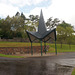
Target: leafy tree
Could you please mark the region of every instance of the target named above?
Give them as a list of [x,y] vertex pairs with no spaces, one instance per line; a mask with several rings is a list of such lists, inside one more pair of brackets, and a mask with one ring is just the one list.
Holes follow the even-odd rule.
[[69,44],[69,48],[71,49],[71,46],[73,38],[73,29],[70,27],[66,27],[66,35],[67,35],[66,39],[68,44]]
[[19,17],[15,16],[13,18],[12,16],[12,21],[11,25],[12,31],[21,32],[24,30],[24,20],[20,15]]
[[36,29],[39,23],[39,16],[37,15],[33,16],[35,15],[29,15],[30,22],[31,26],[34,26],[35,28]]
[[73,43],[75,46],[75,35],[73,35],[72,45]]
[[47,20],[46,25],[48,29],[50,29],[55,27],[56,25],[57,27],[60,21],[58,18],[52,19],[52,17],[51,17]]
[[74,27],[70,25],[72,24],[69,24],[64,21],[60,24],[58,25],[64,28],[69,27],[73,28]]
[[26,18],[24,14],[22,13],[21,12],[21,16],[25,21]]
[[38,16],[34,16],[36,17],[32,19],[30,17],[28,20],[22,12],[20,16],[20,14],[18,11],[15,16],[11,17],[8,16],[4,19],[0,19],[0,37],[3,38],[9,39],[10,38],[16,37],[27,38],[26,31],[25,33],[26,30],[31,31],[36,31],[36,30],[35,26],[36,28],[35,24],[36,25],[38,20]]
[[73,33],[73,26],[72,26],[69,24],[63,21],[61,24],[60,23],[58,27],[57,25],[57,41],[61,43],[61,49],[62,47],[62,43],[68,43],[69,45],[70,50],[71,48],[70,44],[72,43]]
[[0,28],[1,26],[0,30],[0,34],[1,38],[13,38],[9,35],[12,35],[11,26],[11,19],[8,15],[6,18],[7,19],[2,19],[0,22]]
[[20,13],[18,12],[14,15],[16,16],[20,16]]
[[62,49],[62,45],[66,36],[65,35],[65,29],[63,27],[59,26],[57,28],[57,40],[60,44],[61,42],[61,47]]

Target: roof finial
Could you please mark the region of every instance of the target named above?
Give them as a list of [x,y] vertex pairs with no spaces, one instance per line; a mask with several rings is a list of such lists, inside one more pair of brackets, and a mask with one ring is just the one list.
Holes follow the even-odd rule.
[[47,32],[46,27],[43,16],[42,9],[41,10],[39,22],[38,31],[40,34],[43,34],[46,30]]

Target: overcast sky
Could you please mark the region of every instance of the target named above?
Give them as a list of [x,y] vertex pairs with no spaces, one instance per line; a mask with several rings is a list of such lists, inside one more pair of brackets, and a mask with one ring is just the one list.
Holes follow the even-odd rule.
[[50,17],[57,18],[59,18],[61,20],[67,21],[65,22],[72,24],[75,28],[75,0],[0,0],[0,16],[1,18],[5,18],[7,15],[12,16],[14,16],[18,10],[18,12],[22,12],[26,15],[24,16],[29,16],[31,14],[36,15],[40,15],[40,10],[42,9],[45,21]]

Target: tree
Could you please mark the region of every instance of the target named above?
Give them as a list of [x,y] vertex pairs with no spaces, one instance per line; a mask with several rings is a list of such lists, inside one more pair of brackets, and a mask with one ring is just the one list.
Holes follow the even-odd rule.
[[57,25],[57,41],[61,43],[61,49],[62,47],[62,43],[66,43],[69,44],[69,48],[71,48],[70,44],[72,43],[73,33],[73,26],[70,25],[72,24],[69,24],[63,21],[61,24],[60,23],[58,27]]
[[20,16],[20,13],[18,12],[14,15],[16,16]]
[[22,13],[21,12],[21,16],[25,21],[26,18],[24,14]]
[[56,25],[57,27],[60,21],[58,18],[52,19],[52,17],[51,17],[47,20],[46,25],[48,29],[50,29],[55,27]]
[[75,46],[75,35],[73,35],[72,45],[73,43]]
[[69,48],[71,49],[71,46],[73,38],[73,29],[70,27],[66,27],[66,32],[67,38],[66,36],[67,44],[69,44]]
[[29,15],[30,22],[31,26],[35,27],[36,30],[37,28],[37,27],[39,23],[39,16],[37,15],[33,16],[35,15]]
[[10,17],[8,16],[4,19],[0,19],[0,37],[3,38],[9,39],[10,38],[16,37],[27,38],[26,31],[25,33],[26,30],[31,31],[36,31],[36,26],[38,25],[38,21],[39,17],[37,14],[36,16],[32,15],[28,18],[27,19],[23,13],[20,14],[18,11],[15,15],[16,16]]
[[11,25],[12,31],[16,31],[17,32],[15,33],[20,32],[22,33],[24,29],[24,19],[20,16],[16,17],[18,16],[14,16],[12,17],[12,21]]
[[64,41],[66,36],[65,35],[65,29],[63,27],[59,26],[57,28],[57,40],[60,44],[61,42],[61,47],[62,49],[62,45]]
[[60,24],[58,25],[64,28],[69,27],[73,28],[74,27],[70,25],[72,24],[69,24],[64,21]]
[[4,19],[0,20],[0,28],[1,26],[0,31],[0,37],[3,38],[12,38],[12,34],[11,27],[11,19],[8,15],[6,18],[7,19]]

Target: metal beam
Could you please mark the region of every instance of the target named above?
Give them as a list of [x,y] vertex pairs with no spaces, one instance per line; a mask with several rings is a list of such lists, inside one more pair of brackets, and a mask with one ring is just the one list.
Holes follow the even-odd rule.
[[44,45],[45,49],[44,47],[45,51],[45,55],[46,53],[46,42],[44,42]]
[[55,52],[57,56],[57,51],[56,40],[55,41]]
[[26,31],[30,41],[31,43],[31,39],[28,32]]
[[42,39],[41,41],[41,57],[42,55]]
[[32,42],[38,39],[36,37],[33,41],[32,39]]
[[33,55],[32,43],[31,41],[31,55]]

